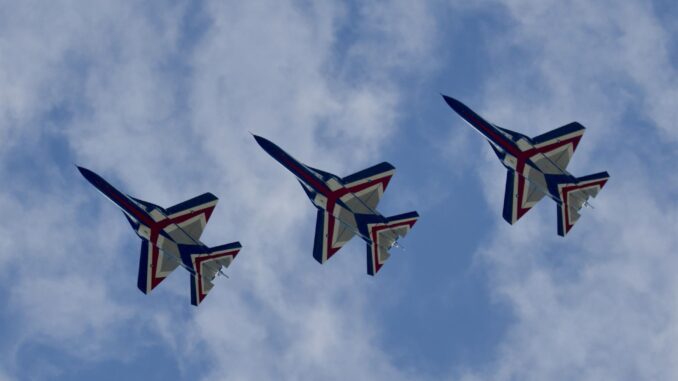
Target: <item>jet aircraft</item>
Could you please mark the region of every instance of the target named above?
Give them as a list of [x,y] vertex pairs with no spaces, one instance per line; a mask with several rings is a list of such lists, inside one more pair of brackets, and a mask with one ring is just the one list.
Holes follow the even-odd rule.
[[396,169],[391,164],[384,162],[351,175],[341,178],[333,174],[310,167],[298,161],[267,139],[254,135],[257,142],[265,151],[295,175],[312,203],[318,209],[313,252],[313,257],[322,264],[332,257],[343,245],[356,235],[363,239],[367,245],[367,273],[374,276],[390,256],[389,251],[394,246],[398,247],[398,239],[405,236],[416,222],[419,216],[415,211],[386,218],[376,211],[376,207]]
[[565,236],[579,219],[582,206],[589,206],[588,199],[596,196],[606,183],[609,177],[606,171],[582,177],[576,177],[569,173],[566,168],[586,128],[579,123],[574,122],[532,138],[498,126],[487,121],[456,99],[442,95],[448,105],[476,130],[485,137],[500,160],[507,169],[506,187],[503,210],[503,218],[512,225],[546,195],[557,203],[557,231],[560,236]]
[[210,193],[206,193],[166,209],[148,202],[123,194],[97,174],[85,168],[77,166],[80,173],[105,196],[120,208],[136,233],[142,239],[137,286],[146,295],[163,281],[178,266],[184,267],[190,274],[191,296],[191,304],[197,306],[213,287],[213,281],[217,274],[226,276],[221,269],[230,265],[241,248],[241,243],[235,242],[211,248],[203,244],[199,239],[218,201],[217,197]]

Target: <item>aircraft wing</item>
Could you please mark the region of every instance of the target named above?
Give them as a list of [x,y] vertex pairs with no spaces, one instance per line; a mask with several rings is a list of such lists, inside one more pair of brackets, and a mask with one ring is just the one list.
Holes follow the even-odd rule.
[[512,170],[508,170],[507,173],[503,213],[503,218],[512,225],[518,220],[534,206],[538,202],[545,196],[545,192],[534,183],[527,181],[524,177],[517,174]]
[[191,304],[198,306],[213,287],[214,286],[212,282],[222,267],[227,268],[235,258],[242,246],[237,242],[211,248],[208,253],[198,253],[190,254],[190,258],[195,274],[191,274]]
[[325,210],[318,209],[317,215],[313,255],[316,260],[322,264],[332,257],[340,248],[356,234],[349,224],[355,221],[353,215],[336,204],[334,209],[341,208],[338,212],[341,220],[339,220]]
[[[534,164],[543,174],[536,171],[524,174],[529,180],[511,170],[507,171],[503,216],[506,221],[513,224],[525,214],[547,194],[547,185],[544,176],[564,174],[567,166],[584,132],[585,128],[578,122],[574,122],[530,139],[532,147],[526,152]],[[501,129],[508,133],[512,131]]]
[[543,173],[550,174],[560,174],[565,173],[565,170],[586,128],[577,122],[573,122],[564,126],[560,127],[531,139],[534,146],[532,154],[530,158]]
[[[170,223],[176,224],[181,230],[171,225],[167,227],[167,231],[170,236],[179,243],[187,244],[194,243],[194,241],[199,239],[218,201],[217,197],[210,193],[206,193],[165,209]],[[190,236],[186,237],[184,232]]]
[[391,179],[395,172],[395,168],[387,162],[381,163],[343,178],[342,181],[344,185],[350,192],[341,198],[344,203],[356,213],[373,213]]
[[142,240],[139,265],[138,278],[138,288],[145,294],[147,294],[163,281],[173,270],[177,268],[179,264],[178,260],[170,255],[166,254],[157,247],[149,244],[147,240]]
[[355,235],[356,230],[354,213],[373,213],[395,170],[391,164],[384,162],[340,179],[349,192],[340,198],[352,211],[348,211],[336,203],[331,214],[324,210],[318,210],[313,255],[319,263],[324,263]]

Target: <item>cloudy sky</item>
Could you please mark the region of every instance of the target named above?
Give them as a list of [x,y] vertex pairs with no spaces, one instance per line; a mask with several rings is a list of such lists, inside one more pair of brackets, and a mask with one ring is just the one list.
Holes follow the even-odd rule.
[[[678,9],[674,1],[482,0],[470,5],[464,1],[311,2],[307,1],[156,1],[0,1],[0,213],[0,380],[146,379],[288,380],[678,380],[678,174]],[[555,205],[546,199],[512,227],[500,218],[505,172],[486,143],[446,106],[439,94],[453,95],[501,126],[534,136],[575,120],[588,127],[569,168],[576,176],[607,170],[612,178],[566,239],[556,236]],[[386,216],[417,209],[421,219],[376,278],[365,275],[364,243],[353,241],[322,267],[311,256],[315,211],[293,177],[257,147],[248,130],[271,139],[308,164],[343,176],[385,160],[398,169],[379,207]],[[221,199],[201,240],[210,246],[240,240],[245,248],[198,309],[190,306],[188,273],[178,270],[148,297],[136,289],[139,242],[120,213],[77,173],[74,163],[91,168],[131,195],[168,207],[209,190]]]

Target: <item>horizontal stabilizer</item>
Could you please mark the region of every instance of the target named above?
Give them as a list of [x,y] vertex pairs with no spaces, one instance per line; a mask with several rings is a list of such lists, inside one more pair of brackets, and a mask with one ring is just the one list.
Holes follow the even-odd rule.
[[390,256],[389,249],[397,244],[398,239],[404,237],[417,221],[419,216],[417,212],[411,212],[386,218],[376,215],[360,214],[356,214],[356,220],[360,233],[369,239],[372,243],[367,245],[367,273],[370,275],[375,275]]
[[583,206],[588,204],[588,199],[592,197],[594,198],[604,186],[609,178],[608,172],[601,172],[599,173],[578,178],[573,182],[559,182],[555,185],[561,202],[558,206],[557,212],[558,216],[558,235],[565,236],[571,229],[578,220],[580,216],[579,211]]
[[210,248],[205,253],[205,248],[197,245],[179,245],[183,261],[190,263],[191,267],[194,271],[191,275],[191,304],[198,306],[213,287],[212,280],[220,273],[222,268],[227,268],[232,262],[242,247],[239,242],[234,242],[228,244]]

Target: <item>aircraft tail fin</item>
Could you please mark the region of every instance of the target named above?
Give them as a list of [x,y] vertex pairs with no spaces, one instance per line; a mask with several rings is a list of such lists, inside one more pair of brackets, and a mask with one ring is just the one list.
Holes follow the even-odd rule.
[[217,275],[222,273],[221,269],[226,268],[231,264],[242,247],[239,241],[227,244],[209,248],[197,245],[179,245],[183,261],[190,263],[191,267],[194,272],[191,275],[191,304],[197,306],[214,286],[212,282]]
[[[558,205],[557,213],[558,217],[558,234],[563,237],[568,233],[580,217],[579,210],[584,206],[588,206],[588,199],[592,197],[595,198],[600,191],[604,186],[609,178],[607,171],[581,177],[567,180],[557,180],[553,183],[561,201]],[[555,176],[561,178],[565,176]]]
[[367,245],[367,273],[370,275],[375,275],[390,256],[388,250],[392,247],[397,245],[398,239],[405,236],[417,221],[419,217],[418,213],[414,211],[386,218],[377,215],[361,214],[356,214],[356,220],[359,230],[364,237],[368,238],[372,243]]

